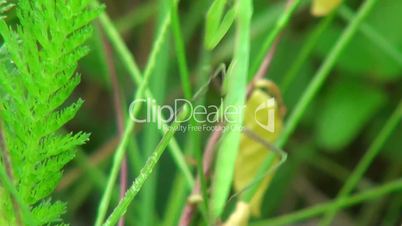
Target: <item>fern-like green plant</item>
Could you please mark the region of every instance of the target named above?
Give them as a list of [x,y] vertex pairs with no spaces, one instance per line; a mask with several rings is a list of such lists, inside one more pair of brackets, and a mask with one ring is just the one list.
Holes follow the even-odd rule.
[[[75,134],[71,133],[66,134],[60,131],[61,127],[73,118],[83,103],[80,99],[69,105],[65,104],[71,94],[80,81],[80,76],[75,72],[78,60],[88,53],[88,48],[84,45],[86,41],[92,34],[92,29],[90,24],[99,13],[101,8],[89,9],[90,0],[20,0],[17,4],[17,16],[19,23],[14,29],[7,25],[3,16],[0,22],[0,32],[4,42],[0,51],[0,145],[1,156],[0,163],[3,172],[7,172],[7,178],[15,189],[14,193],[7,188],[5,179],[1,179],[0,190],[0,224],[15,225],[21,224],[28,225],[51,225],[61,223],[61,216],[65,210],[65,204],[59,201],[52,202],[49,197],[55,188],[61,177],[63,166],[74,158],[74,148],[85,143],[89,139],[89,134],[80,132]],[[8,7],[3,1],[1,5]],[[25,206],[28,211],[23,212]]]

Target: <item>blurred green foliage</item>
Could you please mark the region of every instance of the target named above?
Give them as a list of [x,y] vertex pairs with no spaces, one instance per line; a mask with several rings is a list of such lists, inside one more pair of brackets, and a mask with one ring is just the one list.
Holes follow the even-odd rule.
[[[289,159],[277,172],[267,192],[261,218],[267,218],[297,210],[334,197],[388,119],[402,97],[402,30],[400,26],[402,19],[402,0],[380,0],[342,53],[326,82],[304,114],[301,122],[283,150],[289,153]],[[74,97],[82,97],[85,101],[83,109],[68,127],[74,130],[92,131],[92,139],[80,152],[84,157],[80,165],[78,160],[67,169],[64,180],[68,180],[72,173],[79,178],[55,195],[72,203],[68,212],[68,221],[75,225],[91,225],[110,170],[112,155],[116,145],[109,144],[117,135],[117,125],[114,111],[113,94],[104,47],[105,34],[101,25],[95,22],[96,31],[89,44],[92,52],[78,65],[83,81]],[[313,17],[310,13],[310,1],[303,1],[290,20],[283,33],[275,55],[266,76],[281,87],[287,74],[294,65],[304,47],[310,43],[311,48],[288,86],[282,90],[288,113],[292,112],[318,69],[364,0],[351,0],[344,3],[315,41],[311,38],[315,30],[326,18]],[[169,226],[178,221],[189,191],[180,171],[171,155],[165,154],[150,181],[145,182],[145,192],[141,191],[127,212],[127,225],[158,224]],[[203,38],[207,11],[212,1],[204,0],[180,1],[178,18],[184,41],[185,52],[192,90],[196,91],[222,63],[229,64],[234,54],[236,26],[232,26],[221,40],[213,51],[205,51]],[[107,0],[106,4],[108,13],[140,69],[145,67],[159,27],[166,10],[158,0],[146,1]],[[149,85],[161,104],[172,104],[175,98],[183,98],[183,92],[173,31],[171,27],[157,59]],[[385,143],[380,154],[373,163],[355,192],[359,192],[364,188],[370,188],[401,177],[402,143],[402,127],[400,124]],[[346,225],[359,225],[358,219],[369,219],[369,226],[385,225],[394,226],[399,222],[402,205],[401,192],[381,198],[382,203],[374,214],[367,214],[364,209],[372,208],[377,204],[363,203],[352,209],[343,211],[339,218],[346,221]],[[251,63],[255,61],[264,39],[273,29],[277,20],[283,13],[285,1],[269,0],[255,0],[251,28]],[[142,123],[135,128],[128,151],[129,167],[129,182],[133,181],[146,159],[155,147],[161,137],[159,130]],[[194,175],[196,174],[197,151],[204,149],[210,132],[202,132],[190,134],[177,133],[176,138]],[[132,82],[124,62],[115,49],[111,57],[115,66],[125,113],[138,86]],[[205,104],[217,103],[222,94],[220,76],[209,85],[209,91],[203,100]],[[229,202],[225,208],[226,214],[232,210],[234,202]],[[116,206],[118,195],[116,190],[110,206]],[[233,7],[233,1],[228,1],[224,12]],[[203,219],[199,212],[195,217],[195,221]],[[15,21],[15,17],[10,15],[8,20]],[[80,189],[88,192],[79,193]],[[325,160],[330,162],[331,169]]]

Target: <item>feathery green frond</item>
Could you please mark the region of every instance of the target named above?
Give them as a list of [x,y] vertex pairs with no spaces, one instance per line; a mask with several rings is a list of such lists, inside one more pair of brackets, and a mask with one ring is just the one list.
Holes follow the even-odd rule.
[[[63,166],[74,158],[74,148],[85,143],[89,137],[88,133],[64,134],[59,130],[73,118],[83,103],[81,99],[68,106],[64,105],[80,81],[80,75],[75,72],[78,60],[88,53],[88,48],[84,45],[86,41],[92,34],[91,22],[99,13],[101,8],[89,9],[90,0],[20,0],[17,6],[17,16],[20,23],[14,28],[9,27],[4,20],[0,20],[0,32],[4,42],[0,50],[0,116],[5,150],[1,150],[3,154],[9,154],[12,176],[12,181],[23,201],[30,209],[35,221],[35,225],[46,225],[61,222],[60,215],[65,212],[65,204],[61,202],[51,202],[49,197],[61,178]],[[11,208],[11,200],[0,203],[0,215],[3,210]],[[1,14],[11,6],[1,1],[0,6]],[[0,163],[5,168],[5,158]]]

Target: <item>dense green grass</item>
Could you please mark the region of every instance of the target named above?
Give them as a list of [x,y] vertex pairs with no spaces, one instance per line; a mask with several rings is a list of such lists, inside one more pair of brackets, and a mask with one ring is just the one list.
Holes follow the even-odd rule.
[[[400,225],[402,218],[402,139],[402,88],[402,31],[396,29],[402,19],[402,3],[397,0],[355,0],[342,3],[340,7],[324,17],[314,17],[310,12],[311,1],[213,0],[182,1],[174,0],[130,1],[104,1],[106,8],[94,24],[95,32],[89,43],[91,53],[80,62],[78,70],[84,80],[74,94],[85,100],[84,107],[65,129],[91,132],[91,141],[79,149],[75,160],[67,168],[54,196],[68,203],[65,220],[73,225],[115,225],[123,218],[119,225],[159,225],[170,226],[185,222],[182,216],[191,216],[191,225],[214,225],[225,221],[234,212],[237,201],[250,202],[264,176],[274,175],[265,194],[260,216],[250,218],[249,225],[291,225],[299,223],[326,225]],[[180,126],[202,126],[207,124],[191,120],[185,123],[166,123],[167,114],[157,107],[174,104],[175,99],[183,98],[195,105],[218,105],[220,110],[229,105],[242,108],[247,100],[248,88],[255,77],[275,81],[282,93],[287,112],[283,128],[271,145],[287,153],[287,160],[279,164],[272,149],[244,192],[237,193],[232,190],[236,158],[243,137],[247,135],[239,130],[225,130],[222,134],[206,130],[179,131]],[[153,123],[137,123],[129,117],[146,117],[147,104],[137,104],[130,108],[131,101],[148,98],[156,103],[150,107],[157,112],[157,121]],[[8,190],[17,203],[23,204],[5,170],[0,166],[0,187]],[[243,114],[237,114],[225,125],[232,128],[243,125]],[[174,116],[182,119],[188,115],[188,105],[184,105]],[[7,23],[17,23],[13,11],[7,10]],[[191,207],[188,200],[194,200],[192,213],[186,215],[184,209]],[[101,2],[93,1],[91,7],[98,7]],[[219,106],[221,97],[225,104]],[[29,212],[22,204],[22,211]],[[214,142],[211,137],[220,137]]]

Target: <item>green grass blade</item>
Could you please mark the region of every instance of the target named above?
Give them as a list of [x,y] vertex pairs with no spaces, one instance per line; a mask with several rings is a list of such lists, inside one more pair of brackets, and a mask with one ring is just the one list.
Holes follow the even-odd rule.
[[[285,128],[281,135],[276,143],[279,148],[282,148],[286,143],[290,136],[293,132],[300,121],[302,116],[306,109],[313,99],[321,87],[328,76],[331,70],[334,66],[338,58],[342,51],[346,46],[356,32],[359,26],[363,20],[368,14],[373,7],[377,0],[367,0],[364,4],[360,9],[358,13],[345,30],[329,54],[320,68],[317,72],[299,101],[296,106],[294,110],[287,121]],[[263,167],[266,167],[266,169],[270,166],[268,163],[270,158],[272,158],[273,153],[271,153],[259,171],[258,177],[262,176],[265,171],[263,171]]]
[[[336,205],[335,201],[323,203],[312,207],[297,211],[293,213],[271,219],[267,220],[259,221],[251,224],[251,226],[271,226],[292,225],[303,221],[320,215],[331,208]],[[344,208],[358,204],[362,202],[376,199],[388,194],[394,192],[402,190],[402,180],[400,179],[389,183],[379,186],[358,194],[354,195],[343,200],[339,203],[340,207]]]
[[[360,31],[369,39],[380,48],[387,54],[396,62],[401,66],[402,66],[402,54],[398,49],[397,47],[393,47],[384,37],[375,30],[368,24],[367,23],[363,23],[360,27]],[[346,6],[342,6],[339,10],[340,15],[345,21],[349,21],[353,19],[354,13]]]
[[215,175],[213,183],[213,190],[211,204],[211,213],[213,220],[221,215],[230,192],[231,185],[234,171],[234,165],[240,141],[241,129],[243,118],[242,110],[245,103],[247,75],[249,64],[250,40],[250,28],[253,9],[253,4],[251,0],[240,0],[236,2],[237,18],[237,41],[235,48],[235,54],[231,65],[232,69],[225,78],[225,82],[227,94],[224,104],[226,106],[234,106],[239,113],[234,115],[226,125],[227,130],[223,134],[222,141],[218,150],[216,161]]
[[180,74],[183,90],[185,98],[189,100],[192,98],[192,92],[190,80],[189,75],[189,70],[187,64],[186,54],[185,49],[185,44],[182,36],[182,32],[181,30],[178,10],[178,6],[174,6],[176,7],[172,7],[172,25],[175,44],[177,58]]
[[371,10],[377,1],[378,0],[366,0],[355,17],[350,23],[341,36],[338,40],[336,44],[330,52],[322,65],[317,72],[299,101],[296,106],[294,110],[287,121],[285,128],[280,138],[277,143],[279,147],[282,147],[286,142],[295,129],[301,118],[306,109],[313,99],[321,87],[328,76],[331,70],[334,66],[337,60],[341,53],[350,41],[358,29],[364,19],[368,14]]
[[151,1],[147,2],[144,2],[144,4],[140,4],[139,6],[133,7],[133,9],[128,13],[120,18],[116,20],[115,25],[120,34],[125,34],[134,29],[135,27],[140,25],[144,23],[152,17],[156,13],[157,9],[155,2]]
[[[132,131],[136,123],[132,120],[127,120],[124,133],[121,141],[116,151],[113,161],[112,170],[111,170],[106,188],[101,200],[99,207],[95,225],[100,226],[102,223],[107,211],[112,193],[113,187],[118,175],[120,166]],[[148,82],[156,63],[156,59],[160,50],[162,44],[166,37],[166,33],[168,28],[170,24],[170,13],[168,13],[162,25],[157,38],[152,49],[146,68],[144,74],[144,78],[138,88],[136,92],[134,100],[140,99],[144,97],[147,90]],[[132,110],[131,114],[135,117],[137,117],[143,104],[136,104]],[[105,13],[101,18],[105,19]],[[129,55],[129,59],[131,59],[131,55]]]
[[167,203],[167,207],[166,207],[161,225],[166,226],[177,225],[180,214],[182,210],[183,206],[186,202],[187,195],[187,190],[185,185],[185,181],[183,176],[179,174],[178,173],[175,177],[172,189],[170,191],[169,197]]
[[395,128],[398,126],[402,116],[402,101],[401,101],[394,112],[380,132],[376,138],[370,146],[368,150],[365,154],[341,189],[336,199],[335,205],[330,208],[327,212],[321,224],[321,225],[325,226],[330,224],[335,216],[339,208],[339,204],[347,197],[350,192],[352,192],[355,187],[380,151],[385,142]]
[[[169,43],[170,29],[168,29],[169,34],[160,47],[160,52],[157,57],[156,62],[158,62],[152,74],[148,87],[152,92],[157,101],[162,102],[165,98],[167,86],[169,65],[169,50],[170,52]],[[152,175],[147,181],[143,188],[143,192],[141,194],[140,225],[155,225],[156,221],[155,216],[156,211],[158,186],[159,172],[159,167],[155,167]],[[143,135],[144,136],[142,144],[143,152],[146,156],[150,156],[157,145],[161,137],[158,132],[158,125],[151,123],[144,128]],[[167,15],[174,7],[170,7],[169,1],[163,0],[158,0],[157,3],[158,12],[155,23],[156,27],[155,38],[157,38],[158,32],[161,30]]]
[[[251,26],[251,43],[257,40],[260,36],[270,32],[273,28],[276,23],[277,19],[281,14],[281,10],[283,7],[283,3],[275,3],[268,7],[258,14],[253,15],[253,18]],[[234,50],[233,46],[236,41],[235,39],[235,35],[229,35],[224,41],[223,39],[221,44],[215,48],[213,56],[212,63],[216,65],[220,64],[220,63],[229,61],[233,56]]]
[[249,73],[249,78],[250,78],[256,74],[258,69],[260,66],[266,54],[272,46],[275,40],[283,29],[288,23],[293,13],[294,13],[298,6],[302,1],[303,0],[294,0],[284,13],[282,14],[275,25],[273,29],[265,39],[260,50],[257,55],[257,56],[254,60],[254,62]]
[[103,225],[106,226],[111,226],[116,224],[118,220],[122,217],[127,210],[128,206],[138,193],[141,189],[146,180],[148,179],[161,156],[172,138],[177,130],[182,121],[186,118],[189,113],[189,106],[185,105],[182,110],[179,114],[177,118],[170,127],[152,154],[147,161],[145,165],[142,169],[139,175],[135,180],[131,187],[127,191],[124,198],[121,200],[107,220]]
[[[142,80],[142,75],[137,65],[136,61],[125,44],[123,40],[119,34],[116,28],[105,11],[99,16],[99,20],[111,43],[122,61],[122,62],[128,71],[131,77],[137,84],[141,84]],[[93,4],[94,7],[98,7],[99,3],[96,1],[94,1]]]
[[[85,178],[82,179],[91,183],[91,185],[94,185],[96,190],[100,193],[102,193],[104,188],[104,185],[107,184],[107,176],[102,170],[97,167],[95,167],[83,150],[79,149],[77,152],[75,160],[76,165],[82,169],[85,174]],[[119,194],[117,186],[116,185],[112,195],[111,200],[112,203],[118,203],[119,199]],[[129,215],[131,216],[127,216],[127,219],[128,223],[132,223],[136,222],[133,216]],[[70,202],[69,201],[69,206],[73,206],[74,205]]]
[[[115,49],[117,54],[128,71],[130,76],[134,83],[138,85],[143,84],[143,78],[134,58],[108,16],[104,12],[100,17],[100,22],[106,33],[111,43]],[[169,145],[169,150],[176,164],[179,169],[184,175],[186,179],[188,186],[191,187],[193,183],[193,180],[191,172],[185,161],[185,159],[179,146],[176,140],[173,138]],[[151,91],[147,88],[145,92],[145,96],[153,102],[158,103],[155,99]],[[166,120],[162,117],[161,118],[157,118],[159,124],[165,124]],[[164,132],[163,130],[159,131],[163,134]],[[94,6],[98,5],[95,1]],[[160,109],[160,108],[156,106],[154,107]]]
[[330,25],[334,18],[335,14],[333,12],[332,14],[328,16],[321,20],[321,21],[314,29],[311,34],[308,38],[302,49],[296,58],[295,62],[292,65],[284,76],[280,86],[281,88],[282,93],[286,94],[290,85],[294,80],[295,79],[297,74],[305,63],[311,54],[311,53],[319,40],[319,39],[328,26]]
[[216,47],[228,31],[233,23],[236,17],[235,13],[236,13],[234,8],[232,8],[223,16],[225,4],[226,4],[227,0],[215,0],[212,4],[207,13],[206,19],[205,36],[205,47],[210,50]]

